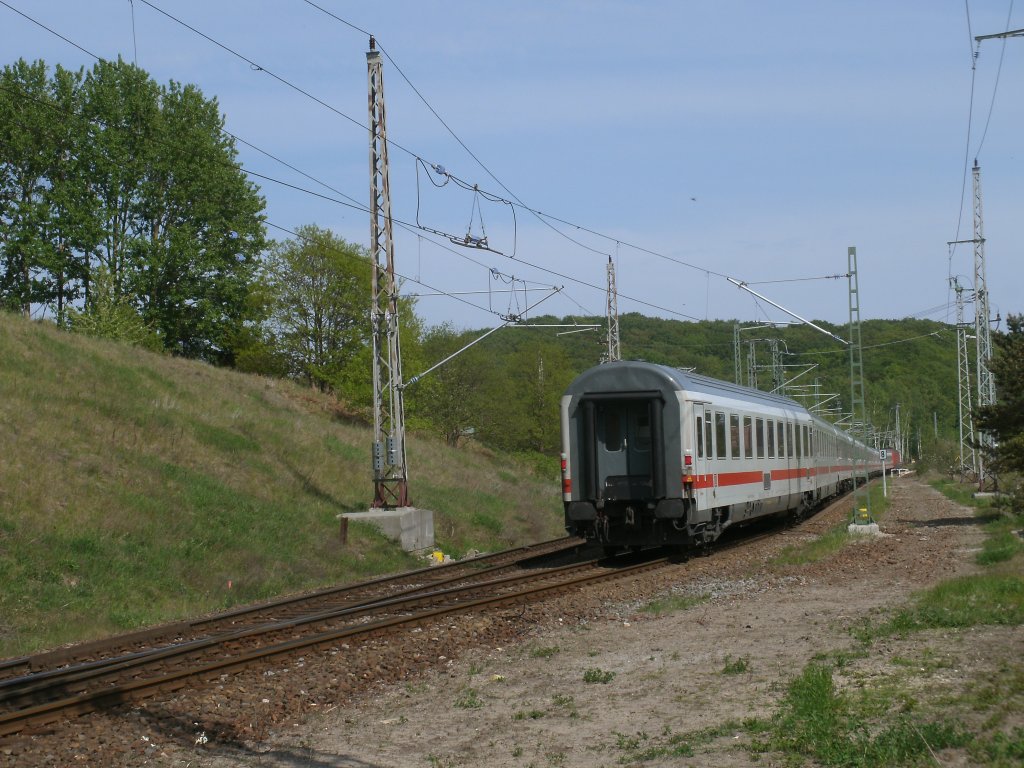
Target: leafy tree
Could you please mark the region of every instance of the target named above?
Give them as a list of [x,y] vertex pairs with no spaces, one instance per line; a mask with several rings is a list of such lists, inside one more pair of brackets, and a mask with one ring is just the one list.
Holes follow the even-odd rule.
[[233,347],[258,306],[249,300],[259,254],[264,247],[263,200],[239,167],[233,140],[225,134],[216,100],[207,100],[196,87],[182,84],[157,85],[143,70],[121,60],[99,62],[90,70],[73,73],[58,67],[50,80],[45,63],[20,61],[0,72],[0,303],[26,311],[34,303],[54,304],[58,320],[63,322],[65,306],[81,298],[89,310],[92,270],[104,267],[116,298],[128,302],[158,334],[167,351],[231,365],[235,358]]
[[[407,390],[406,405],[411,418],[442,437],[449,446],[458,446],[467,435],[474,434],[479,428],[482,416],[486,411],[485,404],[481,402],[481,393],[484,388],[486,364],[478,350],[471,348],[453,358],[433,371]],[[424,336],[421,355],[428,361],[428,366],[443,360],[460,349],[473,339],[456,333],[450,325],[445,324],[431,329]]]
[[73,129],[59,118],[61,110],[75,109],[81,76],[58,67],[52,82],[42,61],[31,64],[21,60],[0,71],[0,305],[28,315],[33,304],[56,302],[59,315],[67,301],[75,298],[75,292],[66,290],[66,279],[73,279],[79,271],[69,258],[70,252],[82,242],[76,220],[84,185],[76,175],[78,167],[73,158],[77,140]]
[[994,404],[978,409],[976,422],[979,429],[992,435],[995,444],[989,455],[994,471],[1024,473],[1024,315],[1010,315],[1007,319],[1007,332],[993,336],[996,353],[993,359],[991,369],[994,376],[997,390],[997,399]]
[[[331,391],[355,406],[370,407],[372,403],[372,344],[370,323],[372,260],[366,249],[315,225],[305,225],[297,229],[297,237],[272,246],[263,266],[270,309],[267,332],[288,374],[322,391]],[[399,308],[403,369],[407,372],[418,365],[419,358],[417,351],[423,324],[416,315],[413,299],[399,298]]]
[[297,229],[298,237],[272,246],[266,261],[266,272],[271,300],[271,328],[289,374],[323,391],[335,389],[343,370],[361,348],[370,344],[369,322],[371,261],[365,249],[314,225],[305,225]]

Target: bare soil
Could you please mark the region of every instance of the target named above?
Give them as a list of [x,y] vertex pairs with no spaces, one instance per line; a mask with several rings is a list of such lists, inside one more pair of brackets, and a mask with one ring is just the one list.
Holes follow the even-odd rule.
[[[675,735],[717,728],[715,736],[698,744],[692,757],[651,756],[643,765],[746,766],[754,761],[744,746],[750,737],[730,724],[775,712],[789,682],[814,658],[850,656],[837,678],[839,685],[863,687],[894,680],[933,711],[968,721],[978,716],[965,702],[970,691],[989,684],[1009,668],[1021,675],[1022,628],[976,628],[966,632],[928,633],[876,642],[868,654],[858,654],[850,629],[907,603],[913,592],[977,568],[972,560],[984,537],[972,513],[910,476],[890,484],[891,505],[878,536],[856,536],[836,553],[816,563],[780,567],[774,558],[785,547],[815,538],[848,519],[847,501],[777,535],[618,583],[501,614],[459,618],[388,641],[381,640],[300,661],[258,677],[225,679],[219,687],[100,717],[79,729],[74,749],[39,739],[16,744],[10,760],[41,757],[39,764],[204,766],[211,768],[247,766],[379,768],[413,766],[608,766],[620,764]],[[695,604],[657,616],[643,610],[653,599],[690,596]],[[936,754],[941,765],[970,765],[964,753]],[[1024,725],[1020,707],[1007,725]],[[765,754],[756,765],[779,764]]]

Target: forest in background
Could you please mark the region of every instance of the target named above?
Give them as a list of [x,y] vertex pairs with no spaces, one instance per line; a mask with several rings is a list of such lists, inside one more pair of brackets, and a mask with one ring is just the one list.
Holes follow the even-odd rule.
[[[560,335],[550,329],[516,329],[500,330],[460,356],[419,385],[428,391],[410,390],[406,403],[415,410],[420,398],[430,401],[431,420],[450,438],[470,431],[482,440],[512,450],[557,451],[558,423],[553,417],[559,396],[575,375],[600,362],[607,349],[603,330]],[[957,434],[957,370],[955,329],[948,325],[930,320],[905,319],[901,320],[869,320],[861,323],[867,407],[872,425],[882,430],[895,428],[895,406],[899,402],[901,423],[912,454],[916,454],[918,433],[923,451],[947,450]],[[701,374],[732,381],[734,377],[734,321],[713,320],[694,322],[660,319],[631,313],[620,316],[621,357],[694,370]],[[752,338],[778,338],[787,379],[818,365],[792,383],[813,385],[817,381],[824,396],[838,394],[830,404],[848,410],[850,399],[849,355],[846,347],[811,328],[789,326],[740,333],[744,348]],[[483,330],[457,333],[443,327],[427,332],[425,347],[436,349],[437,358],[479,336]],[[604,318],[537,316],[530,323],[604,324]],[[757,359],[762,365],[770,362],[767,343],[758,343]],[[770,389],[771,371],[761,369],[758,379],[761,389]],[[848,328],[816,321],[842,338],[848,336]],[[798,398],[810,406],[811,398]]]

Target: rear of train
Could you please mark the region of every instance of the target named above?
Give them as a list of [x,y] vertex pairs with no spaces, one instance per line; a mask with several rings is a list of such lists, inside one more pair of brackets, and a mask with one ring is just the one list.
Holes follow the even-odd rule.
[[685,495],[683,477],[686,466],[681,433],[682,386],[669,368],[643,363],[614,361],[583,372],[570,386],[561,402],[562,452],[562,488],[567,532],[604,543],[608,550],[621,545],[636,547],[654,544],[685,545],[692,539],[691,501]]

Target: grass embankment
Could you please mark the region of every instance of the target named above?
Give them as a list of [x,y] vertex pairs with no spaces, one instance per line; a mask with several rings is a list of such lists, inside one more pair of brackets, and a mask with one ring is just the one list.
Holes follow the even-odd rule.
[[[331,399],[287,382],[255,377],[61,332],[54,327],[0,314],[0,607],[0,658],[271,596],[413,566],[417,562],[367,525],[352,524],[347,547],[339,543],[337,513],[366,509],[372,496],[369,429],[341,421]],[[561,530],[556,478],[537,479],[505,458],[448,449],[442,442],[413,436],[409,439],[410,491],[416,505],[434,511],[438,547],[459,555],[469,547],[488,549],[557,536]]]

